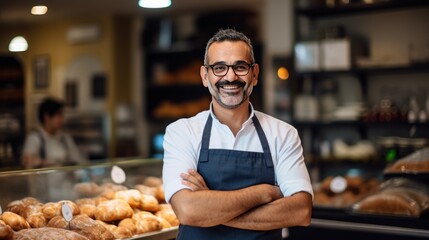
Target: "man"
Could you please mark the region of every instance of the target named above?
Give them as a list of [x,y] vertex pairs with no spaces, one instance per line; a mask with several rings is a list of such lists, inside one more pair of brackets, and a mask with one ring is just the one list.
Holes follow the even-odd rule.
[[258,239],[281,240],[281,228],[293,226],[306,226],[310,224],[312,201],[312,188],[302,153],[302,149],[297,131],[290,125],[253,109],[249,99],[253,88],[258,82],[259,65],[255,62],[251,42],[244,34],[230,29],[218,31],[207,43],[204,64],[200,70],[203,85],[208,88],[212,96],[212,102],[209,111],[204,111],[188,119],[181,119],[167,126],[164,143],[164,158],[163,177],[166,199],[172,206],[181,223],[177,240],[239,239]]
[[38,119],[41,125],[38,130],[31,133],[26,138],[23,151],[22,164],[25,168],[33,168],[58,166],[82,163],[86,161],[81,156],[72,138],[67,134],[62,131],[64,123],[64,103],[54,98],[46,98],[40,105],[38,111]]

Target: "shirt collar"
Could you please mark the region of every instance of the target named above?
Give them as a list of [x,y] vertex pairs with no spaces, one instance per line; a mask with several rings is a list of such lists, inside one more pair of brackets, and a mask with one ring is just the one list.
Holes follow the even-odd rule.
[[[255,113],[254,114],[254,109],[252,104],[250,103],[249,102],[250,113],[249,118],[244,122],[242,127],[245,127],[250,124],[254,122],[250,119],[252,119]],[[219,122],[219,121],[215,115],[213,111],[213,102],[211,102],[210,105],[210,114],[212,118],[218,122]]]

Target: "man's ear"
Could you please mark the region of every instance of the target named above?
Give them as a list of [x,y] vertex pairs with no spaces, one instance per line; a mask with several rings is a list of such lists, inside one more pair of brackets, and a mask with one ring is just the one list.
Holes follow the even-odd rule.
[[208,87],[208,80],[209,82],[208,76],[208,72],[206,67],[202,66],[200,68],[200,74],[202,81],[203,85],[206,87]]

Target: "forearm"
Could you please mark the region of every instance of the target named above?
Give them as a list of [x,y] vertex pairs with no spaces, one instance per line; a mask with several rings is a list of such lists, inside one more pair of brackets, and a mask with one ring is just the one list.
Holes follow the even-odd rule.
[[269,230],[295,226],[306,226],[310,225],[312,204],[311,195],[307,193],[301,192],[289,197],[285,197],[253,209],[233,219],[225,224],[224,225],[236,228],[256,230]]
[[281,197],[276,187],[266,184],[261,184],[238,190],[230,191],[220,191],[210,190],[192,191],[185,189],[178,192],[171,198],[171,203],[181,223],[187,225],[204,227],[213,226],[225,223],[239,216],[253,208],[270,202]]

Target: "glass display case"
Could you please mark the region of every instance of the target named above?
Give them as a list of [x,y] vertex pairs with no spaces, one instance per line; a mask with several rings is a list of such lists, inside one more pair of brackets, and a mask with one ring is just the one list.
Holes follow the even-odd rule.
[[[27,197],[31,197],[35,198],[43,204],[50,202],[57,202],[65,200],[74,201],[85,198],[94,198],[101,195],[101,190],[104,185],[117,186],[125,187],[122,189],[136,189],[137,185],[145,185],[150,181],[161,185],[162,161],[157,159],[117,159],[107,162],[93,163],[86,165],[68,166],[51,168],[33,169],[17,171],[0,172],[0,213],[6,211],[10,203],[16,200],[20,200]],[[139,239],[160,240],[175,239],[177,232],[177,227],[171,227],[155,231],[134,235],[127,239]],[[159,201],[160,204],[164,202]]]

